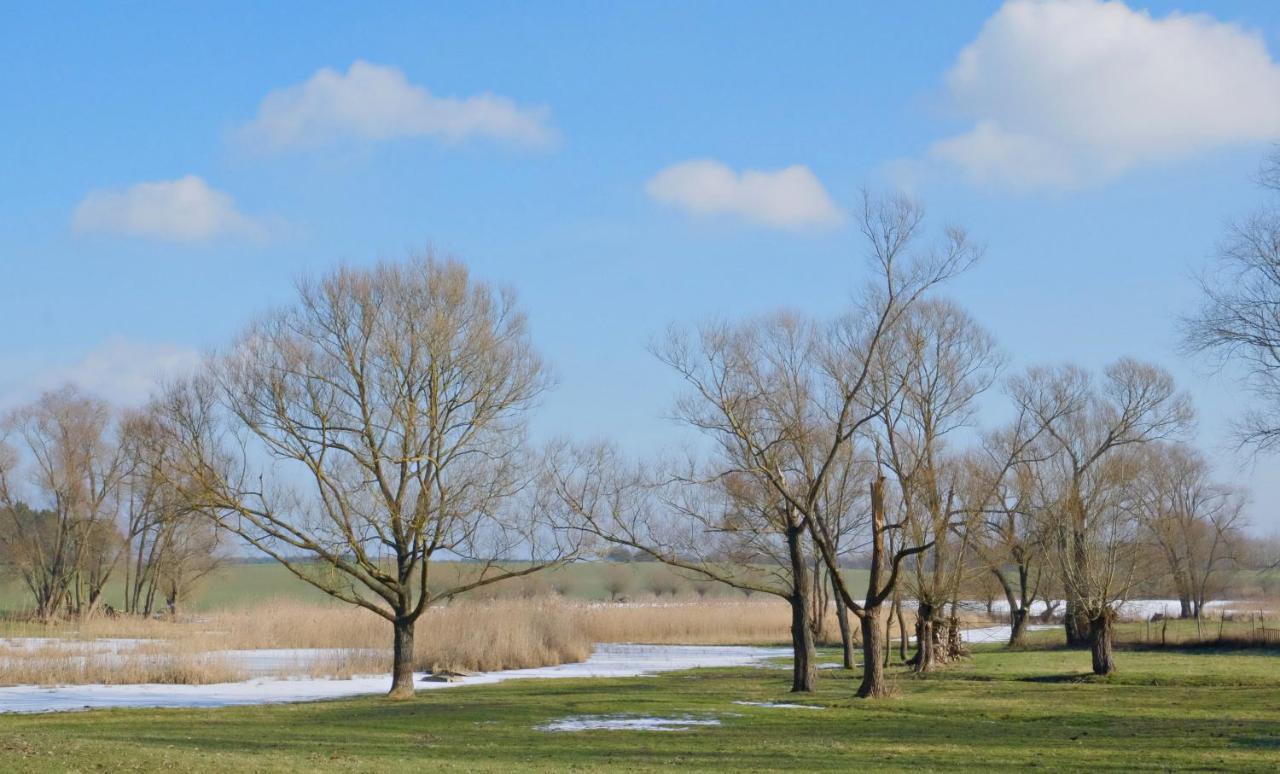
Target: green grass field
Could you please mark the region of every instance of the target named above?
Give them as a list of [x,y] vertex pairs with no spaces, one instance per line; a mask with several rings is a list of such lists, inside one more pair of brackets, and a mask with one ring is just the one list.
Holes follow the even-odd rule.
[[[699,670],[645,678],[530,681],[422,692],[409,703],[394,704],[377,697],[305,704],[207,710],[118,710],[0,718],[0,769],[29,771],[170,770],[197,771],[342,771],[644,769],[677,766],[695,770],[762,770],[787,767],[811,770],[1005,770],[1020,768],[1127,771],[1176,769],[1274,771],[1280,758],[1280,671],[1276,652],[1121,652],[1119,675],[1101,681],[1086,677],[1088,653],[1055,649],[1012,652],[988,649],[941,674],[915,679],[895,669],[899,697],[874,703],[854,699],[851,674],[824,670],[819,692],[802,700],[823,710],[746,707],[734,701],[792,701],[784,669]],[[567,716],[617,714],[718,719],[721,724],[674,732],[616,731],[545,732],[535,727]]]

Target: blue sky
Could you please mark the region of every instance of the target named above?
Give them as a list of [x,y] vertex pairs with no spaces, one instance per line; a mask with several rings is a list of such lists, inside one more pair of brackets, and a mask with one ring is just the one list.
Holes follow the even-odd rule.
[[1227,221],[1264,202],[1249,178],[1280,133],[1280,7],[1271,2],[1110,4],[1083,0],[1045,3],[674,3],[332,4],[9,5],[0,14],[0,206],[0,405],[71,378],[117,401],[138,400],[152,379],[227,341],[253,314],[290,298],[292,278],[342,262],[364,263],[432,245],[520,292],[539,344],[561,379],[536,420],[539,434],[607,435],[642,453],[670,442],[675,430],[662,419],[676,385],[644,348],[669,323],[792,308],[825,315],[840,309],[862,277],[861,244],[847,216],[862,188],[907,188],[925,204],[935,225],[962,223],[988,250],[982,264],[947,290],[994,332],[1016,366],[1064,360],[1095,368],[1126,353],[1165,364],[1196,399],[1201,416],[1198,440],[1228,476],[1253,487],[1253,520],[1264,530],[1280,529],[1278,461],[1249,461],[1224,447],[1226,422],[1248,400],[1231,376],[1214,376],[1176,353],[1176,318],[1197,300],[1190,274],[1205,264]]

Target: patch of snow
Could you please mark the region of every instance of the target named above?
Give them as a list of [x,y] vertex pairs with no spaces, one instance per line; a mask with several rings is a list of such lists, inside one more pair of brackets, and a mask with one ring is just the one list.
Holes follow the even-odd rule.
[[[1175,599],[1136,599],[1119,602],[1115,607],[1118,616],[1127,619],[1147,620],[1153,615],[1158,613],[1171,617],[1177,617],[1180,610],[1180,602]],[[1007,616],[1009,612],[1009,606],[1006,600],[996,600],[991,607],[995,615]],[[1212,609],[1225,608],[1239,603],[1226,600],[1206,602],[1205,609],[1206,614]],[[1048,606],[1045,600],[1036,600],[1030,607],[1030,613],[1034,616],[1043,615]],[[962,607],[975,610],[984,609],[986,604],[974,601],[961,602]],[[1065,611],[1066,601],[1056,600],[1055,612],[1060,615]]]
[[253,649],[212,651],[211,655],[222,657],[254,676],[264,676],[286,674],[295,669],[303,670],[318,662],[329,660],[340,660],[345,657],[360,655],[378,655],[384,653],[389,661],[391,657],[391,652],[368,649],[291,648],[293,649]]
[[143,645],[156,642],[156,640],[124,638],[104,638],[83,640],[70,638],[40,637],[15,637],[13,638],[0,638],[0,649],[22,650],[31,651],[49,649],[69,650],[80,654],[91,653],[113,654],[133,650]]
[[643,731],[683,731],[696,726],[719,726],[721,721],[714,718],[698,719],[685,716],[672,718],[624,716],[603,716],[585,715],[564,718],[534,727],[538,730],[552,732],[602,730]]
[[[0,712],[47,712],[109,707],[206,707],[307,701],[383,693],[391,687],[389,674],[341,679],[317,678],[282,679],[260,678],[241,682],[201,685],[146,684],[142,685],[84,685],[47,688],[35,686],[0,687]],[[753,666],[771,659],[790,655],[790,649],[753,647],[605,644],[597,646],[587,661],[542,668],[500,671],[465,677],[456,682],[418,682],[419,690],[443,689],[461,685],[490,684],[512,679],[531,679],[640,676],[660,672],[695,668]]]
[[[1012,628],[1007,625],[967,629],[961,631],[961,637],[962,641],[969,644],[992,643],[1006,643],[1012,635]],[[1036,631],[1059,628],[1053,625],[1027,625],[1027,631]]]
[[734,701],[735,705],[751,706],[769,708],[798,709],[820,710],[825,709],[823,706],[789,703],[769,702]]

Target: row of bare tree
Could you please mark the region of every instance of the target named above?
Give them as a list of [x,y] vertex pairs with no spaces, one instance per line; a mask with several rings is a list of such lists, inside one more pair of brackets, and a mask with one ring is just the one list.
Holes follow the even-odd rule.
[[[1020,641],[1032,603],[1051,590],[1065,596],[1067,638],[1092,647],[1095,672],[1110,672],[1113,611],[1147,573],[1138,560],[1146,546],[1160,545],[1192,614],[1201,607],[1240,522],[1240,497],[1210,482],[1204,461],[1177,440],[1192,420],[1191,407],[1163,369],[1126,358],[1095,375],[1070,366],[1035,368],[1001,381],[1003,361],[992,338],[970,315],[935,290],[978,260],[981,251],[958,228],[930,237],[921,210],[908,199],[867,197],[859,219],[872,272],[845,313],[827,321],[789,312],[671,332],[652,349],[687,385],[673,411],[696,440],[685,454],[638,462],[608,443],[531,445],[525,431],[529,413],[551,381],[511,292],[475,280],[461,264],[428,256],[299,282],[296,302],[259,319],[194,377],[169,384],[142,413],[123,417],[74,392],[51,393],[5,422],[9,445],[0,460],[4,550],[34,593],[41,616],[93,607],[112,568],[125,562],[131,609],[150,610],[156,588],[175,601],[221,531],[277,560],[305,582],[386,618],[394,632],[393,698],[411,695],[414,627],[428,606],[477,588],[622,546],[691,575],[785,598],[792,607],[796,691],[815,685],[814,632],[830,601],[840,622],[850,667],[855,640],[862,647],[862,697],[883,696],[892,619],[906,648],[904,607],[915,607],[916,670],[932,670],[960,649],[953,612],[961,589],[976,571],[1000,579]],[[983,434],[971,425],[980,399],[1000,382],[1013,419]],[[464,560],[467,573],[432,579],[433,560]],[[850,556],[866,558],[866,587],[847,570]]]
[[172,485],[164,441],[154,418],[145,412],[122,412],[69,386],[43,395],[0,419],[0,564],[18,576],[31,595],[37,617],[47,620],[63,615],[87,616],[100,611],[107,582],[123,573],[124,611],[149,615],[163,606],[172,614],[195,582],[216,567],[220,557],[218,532],[212,522],[186,505],[178,488]]

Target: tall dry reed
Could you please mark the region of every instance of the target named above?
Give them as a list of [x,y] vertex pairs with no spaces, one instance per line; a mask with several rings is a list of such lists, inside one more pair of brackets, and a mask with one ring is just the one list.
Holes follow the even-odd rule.
[[[312,604],[280,599],[252,607],[222,610],[174,621],[120,617],[48,625],[0,620],[0,637],[44,637],[60,641],[35,647],[0,647],[0,684],[114,683],[151,682],[196,683],[219,682],[247,676],[232,651],[271,649],[303,649],[300,654],[275,654],[275,674],[339,677],[389,672],[391,625],[370,611],[341,604]],[[782,644],[789,640],[789,608],[779,600],[673,602],[644,604],[574,603],[555,597],[461,601],[429,609],[419,621],[414,642],[417,668],[486,671],[540,667],[585,660],[597,642],[629,642],[663,644]],[[107,654],[100,651],[105,638],[143,640]],[[827,636],[835,636],[832,620]]]

